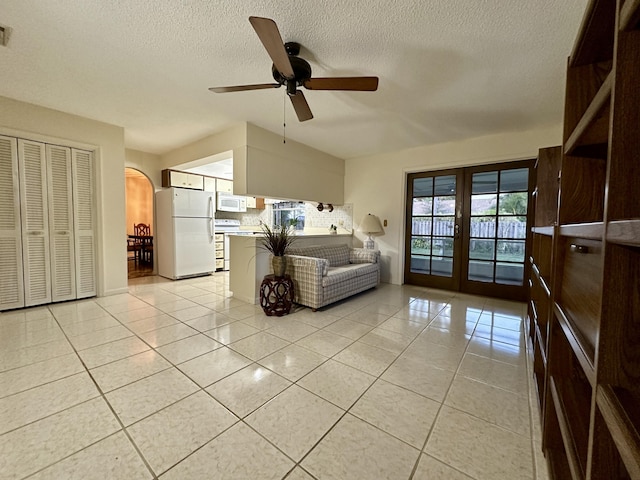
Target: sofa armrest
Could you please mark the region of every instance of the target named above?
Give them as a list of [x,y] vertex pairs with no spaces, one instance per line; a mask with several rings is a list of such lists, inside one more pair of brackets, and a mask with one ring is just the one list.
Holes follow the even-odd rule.
[[376,250],[361,248],[351,248],[350,251],[349,261],[353,264],[366,263],[378,263],[380,252]]
[[322,282],[323,277],[327,274],[329,263],[326,259],[312,257],[293,255],[286,255],[286,273],[290,275],[294,283],[294,302],[313,308],[319,308],[322,304],[324,293]]

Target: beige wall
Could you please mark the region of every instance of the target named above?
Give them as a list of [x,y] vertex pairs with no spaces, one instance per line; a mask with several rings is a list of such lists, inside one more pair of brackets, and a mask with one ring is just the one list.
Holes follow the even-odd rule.
[[[525,132],[511,133],[481,137],[453,143],[446,143],[415,148],[387,154],[346,160],[345,191],[345,203],[353,204],[354,227],[356,230],[364,215],[370,213],[378,216],[381,221],[388,220],[384,235],[375,238],[377,248],[381,249],[382,259],[382,281],[397,284],[403,283],[404,253],[404,224],[406,176],[410,172],[434,170],[456,167],[485,164],[536,157],[539,148],[561,144],[562,126],[559,124],[554,126]],[[354,245],[361,245],[366,236],[359,232],[355,232],[358,240],[354,241]]]
[[340,205],[344,203],[344,160],[332,156],[295,141],[290,140],[283,144],[282,137],[252,124],[245,123],[207,137],[169,152],[161,157],[161,168],[168,168],[187,163],[194,167],[199,159],[229,151],[233,151],[234,171],[234,193],[244,195],[301,200],[329,203]]
[[[233,151],[235,159],[236,154],[236,150],[243,151],[246,145],[246,128],[247,124],[244,123],[230,128],[222,132],[211,135],[197,141],[171,151],[161,156],[161,169],[171,168],[177,165],[196,161],[203,158],[229,151]],[[196,166],[196,162],[191,166]]]
[[[244,166],[234,158],[234,193],[247,194],[265,197],[312,201],[340,205],[344,204],[344,184],[345,164],[343,160],[292,140],[283,143],[282,137],[251,124],[247,126],[247,152]],[[236,177],[246,179],[246,184],[235,185]],[[236,168],[240,174],[236,176]]]
[[[312,194],[302,190],[284,189],[276,190],[287,194],[272,196],[339,204],[353,203],[354,229],[366,213],[372,213],[389,222],[384,235],[375,239],[383,255],[383,281],[402,284],[405,180],[408,172],[481,164],[535,157],[539,148],[561,143],[561,125],[524,132],[488,136],[459,142],[427,146],[381,155],[351,159],[346,162],[292,141],[282,146],[280,137],[255,126],[243,124],[160,156],[129,150],[125,153],[123,128],[0,96],[0,134],[58,143],[96,151],[98,287],[99,296],[127,291],[127,271],[125,241],[126,231],[124,165],[139,169],[151,179],[156,189],[160,188],[160,170],[172,166],[230,150],[241,163],[239,170],[246,182],[240,192],[269,196],[273,188],[300,181]],[[266,152],[261,158],[271,158],[264,166],[256,160]],[[290,167],[298,169],[295,177],[286,169]],[[364,235],[357,233],[356,245],[364,239]],[[268,193],[252,189],[265,189],[270,185]],[[341,168],[344,169],[344,185],[341,179]]]
[[155,191],[161,189],[161,156],[136,150],[130,149],[125,149],[125,166],[142,172],[150,180]]
[[125,177],[126,207],[126,226],[127,234],[134,234],[134,224],[145,224],[150,226],[152,236],[154,231],[154,220],[153,216],[154,210],[154,190],[152,185],[146,176],[135,170],[128,168]]
[[0,96],[0,133],[45,142],[55,142],[61,144],[95,151],[97,203],[97,246],[98,295],[107,295],[127,291],[127,273],[125,240],[125,192],[124,171],[125,163],[124,132],[123,128]]

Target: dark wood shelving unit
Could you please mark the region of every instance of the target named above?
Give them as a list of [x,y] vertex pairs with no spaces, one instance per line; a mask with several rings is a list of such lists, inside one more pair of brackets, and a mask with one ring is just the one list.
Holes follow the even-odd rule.
[[536,213],[531,261],[529,320],[534,356],[534,374],[542,411],[542,442],[551,478],[581,480],[640,480],[640,87],[640,0],[590,0],[567,65],[563,145],[560,149],[559,189],[552,188],[549,160],[539,161],[535,201]]
[[543,409],[547,365],[549,321],[552,314],[551,294],[553,245],[557,230],[556,223],[558,202],[559,176],[562,153],[562,146],[540,149],[535,166],[536,182],[534,199],[535,205],[534,225],[532,229],[532,254],[530,258],[531,270],[529,282],[530,288],[530,299],[528,307],[529,317],[529,335],[534,355],[534,372],[540,409]]

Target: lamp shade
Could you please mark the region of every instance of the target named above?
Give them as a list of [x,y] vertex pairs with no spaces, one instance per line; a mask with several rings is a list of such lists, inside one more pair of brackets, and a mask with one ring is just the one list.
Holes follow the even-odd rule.
[[380,221],[377,216],[370,214],[366,214],[363,218],[359,226],[359,230],[364,233],[369,234],[374,234],[384,232]]

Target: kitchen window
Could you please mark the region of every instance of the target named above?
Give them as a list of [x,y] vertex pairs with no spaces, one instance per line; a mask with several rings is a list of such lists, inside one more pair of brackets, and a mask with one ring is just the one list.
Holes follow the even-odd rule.
[[280,225],[293,226],[295,230],[303,230],[305,221],[305,204],[302,202],[279,202],[274,204],[273,205],[273,225],[276,226]]

